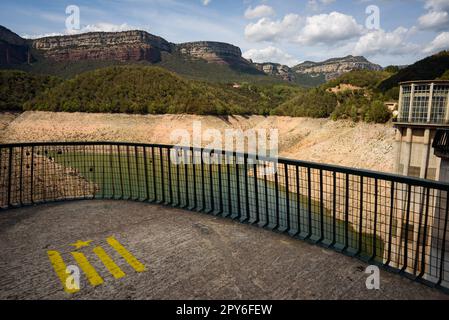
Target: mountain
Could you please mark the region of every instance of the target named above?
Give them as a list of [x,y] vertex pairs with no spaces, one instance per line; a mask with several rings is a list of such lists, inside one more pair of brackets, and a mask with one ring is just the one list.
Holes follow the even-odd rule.
[[3,26],[0,26],[0,65],[20,64],[25,63],[29,63],[33,61],[32,57],[31,57],[29,45],[27,41]]
[[381,83],[379,85],[379,89],[384,92],[398,86],[398,83],[405,81],[422,80],[431,80],[436,79],[442,76],[449,68],[449,51],[444,51],[428,57],[400,70],[395,74]]
[[379,71],[383,68],[379,65],[372,63],[365,58],[361,56],[355,56],[349,55],[342,58],[333,58],[322,62],[318,62],[306,61],[293,67],[292,69],[294,73],[301,74],[305,74],[309,75],[314,76],[324,75],[326,81],[332,80],[337,78],[343,74],[355,70],[364,70]]

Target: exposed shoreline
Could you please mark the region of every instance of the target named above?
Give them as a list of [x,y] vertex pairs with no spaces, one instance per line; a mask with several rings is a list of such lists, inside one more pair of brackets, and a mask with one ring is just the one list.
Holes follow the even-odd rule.
[[228,129],[270,129],[277,128],[279,132],[279,152],[282,157],[388,172],[393,172],[394,154],[394,129],[391,124],[352,123],[353,121],[303,118],[251,116],[247,117],[239,116],[222,117],[190,115],[138,115],[118,114],[46,112],[27,111],[21,114],[0,113],[0,142],[61,141],[114,141],[173,144],[170,138],[171,130],[184,129],[191,133],[193,121],[201,121],[202,129],[217,129],[221,131]]

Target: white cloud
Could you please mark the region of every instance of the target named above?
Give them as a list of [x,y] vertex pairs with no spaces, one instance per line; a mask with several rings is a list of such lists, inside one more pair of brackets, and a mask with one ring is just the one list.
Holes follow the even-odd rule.
[[338,12],[332,12],[328,14],[322,14],[310,16],[305,19],[296,14],[287,14],[282,20],[274,20],[266,17],[259,20],[255,23],[248,24],[245,29],[245,35],[247,39],[256,42],[265,41],[269,41],[273,42],[285,39],[291,42],[296,42],[305,45],[330,44],[334,44],[339,41],[351,39],[362,34],[363,30],[363,26],[359,25],[352,16],[343,14]]
[[206,6],[212,1],[210,0],[202,0],[203,5]]
[[246,26],[245,31],[245,37],[249,40],[258,42],[261,41],[275,41],[284,38],[291,38],[300,28],[302,20],[300,16],[296,14],[288,14],[281,20],[272,20],[269,18],[263,18],[259,20],[255,23],[251,23]]
[[275,15],[275,12],[273,8],[269,6],[265,5],[260,5],[253,8],[252,7],[248,7],[244,15],[246,19],[253,19],[258,18],[271,16]]
[[296,40],[300,43],[305,45],[324,44],[331,44],[343,40],[347,40],[362,34],[363,30],[362,26],[358,24],[352,16],[343,14],[338,12],[332,12],[329,14],[323,14],[307,17],[305,26],[302,29]]
[[414,29],[407,29],[403,27],[400,27],[390,33],[383,30],[378,30],[367,33],[360,37],[353,50],[353,54],[358,55],[365,55],[370,56],[390,54],[391,55],[404,55],[417,50],[419,46],[408,42],[407,39]]
[[443,50],[448,50],[449,48],[449,32],[443,32],[438,35],[435,38],[431,43],[424,48],[424,53],[431,54],[436,53]]
[[114,24],[102,22],[99,23],[82,26],[80,30],[66,30],[67,35],[68,34],[76,34],[90,32],[118,32],[131,30],[138,29],[138,28],[133,27],[125,23],[121,24]]
[[425,7],[428,11],[427,13],[419,17],[418,22],[421,29],[438,30],[436,31],[443,30],[447,30],[449,27],[449,0],[426,0]]
[[71,35],[84,33],[91,32],[117,32],[141,29],[136,27],[131,26],[125,23],[121,24],[115,24],[100,22],[99,23],[82,26],[79,30],[70,30],[66,29],[63,33],[53,33],[41,34],[31,35],[25,34],[21,36],[29,39],[34,39],[38,38],[54,36]]
[[262,49],[251,49],[243,53],[243,55],[246,59],[250,59],[256,62],[262,63],[263,62],[272,62],[279,63],[285,65],[292,66],[297,65],[300,61],[292,56],[277,48],[273,46],[269,46]]

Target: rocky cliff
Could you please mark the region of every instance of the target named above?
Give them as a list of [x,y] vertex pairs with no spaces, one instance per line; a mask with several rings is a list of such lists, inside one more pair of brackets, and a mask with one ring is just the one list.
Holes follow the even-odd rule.
[[99,60],[138,61],[145,60],[151,62],[158,62],[161,58],[161,51],[171,52],[173,46],[162,38],[150,34],[144,31],[135,31],[115,32],[95,32],[76,35],[47,37],[34,40],[32,43],[33,48],[43,53],[44,57],[57,61]]
[[355,70],[361,70],[361,69],[377,71],[382,69],[382,67],[376,64],[371,63],[365,58],[361,56],[352,56],[351,55],[341,58],[335,58],[331,59],[321,62],[317,62],[307,61],[300,64],[291,69],[296,73],[302,74],[317,75],[325,75],[326,80],[331,80],[336,78],[345,73]]
[[295,79],[295,73],[288,66],[275,63],[271,63],[269,62],[267,63],[255,63],[256,68],[259,70],[264,72],[264,73],[269,75],[278,77],[286,81],[294,81]]
[[250,65],[250,62],[243,58],[240,48],[230,44],[220,42],[202,41],[200,42],[192,42],[177,44],[176,49],[183,54],[185,54],[195,58],[199,58],[211,63],[226,64],[233,64]]

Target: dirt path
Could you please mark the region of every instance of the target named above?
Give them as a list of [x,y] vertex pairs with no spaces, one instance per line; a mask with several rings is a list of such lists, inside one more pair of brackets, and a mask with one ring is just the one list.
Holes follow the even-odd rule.
[[281,156],[286,157],[317,162],[337,164],[347,166],[381,171],[392,172],[394,157],[394,130],[390,124],[383,125],[360,123],[355,124],[349,121],[333,121],[326,119],[251,116],[246,118],[240,116],[224,118],[209,116],[181,115],[135,115],[113,114],[62,113],[42,112],[25,112],[16,118],[12,119],[5,116],[9,124],[0,134],[0,142],[59,141],[122,141],[152,143],[172,144],[178,142],[171,140],[170,133],[177,129],[184,129],[191,133],[194,121],[200,121],[203,131],[207,129],[219,129],[222,133],[226,129],[270,129],[275,128],[279,130],[279,151]]

